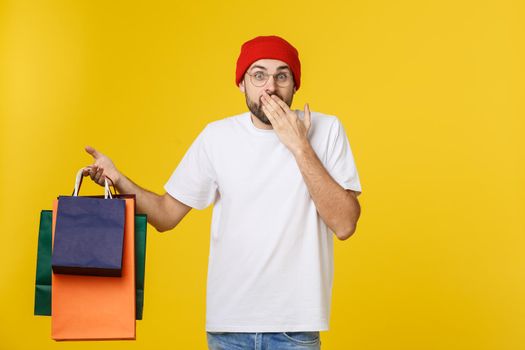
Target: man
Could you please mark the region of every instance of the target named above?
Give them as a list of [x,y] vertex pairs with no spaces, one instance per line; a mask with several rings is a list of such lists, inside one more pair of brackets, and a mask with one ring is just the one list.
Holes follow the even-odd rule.
[[121,193],[136,193],[137,211],[147,213],[149,222],[160,232],[173,229],[192,208],[203,209],[213,203],[210,252],[208,270],[206,327],[209,349],[320,349],[319,331],[328,330],[333,274],[333,234],[343,241],[354,233],[360,213],[360,206],[357,197],[362,191],[350,146],[342,125],[336,117],[310,111],[307,104],[303,112],[290,109],[294,95],[302,83],[298,52],[290,43],[277,36],[261,36],[244,43],[237,61],[236,83],[244,94],[249,112],[209,123],[193,143],[165,185],[166,194],[158,195],[141,188],[119,172],[109,158],[90,147],[85,148],[95,159],[94,164],[86,168],[85,174],[101,185],[105,176],[109,177]]

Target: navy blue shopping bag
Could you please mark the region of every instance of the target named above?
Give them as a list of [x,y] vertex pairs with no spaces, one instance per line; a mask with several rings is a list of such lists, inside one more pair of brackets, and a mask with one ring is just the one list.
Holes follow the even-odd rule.
[[77,180],[73,196],[59,196],[51,265],[54,273],[116,277],[121,276],[124,235],[125,213],[125,199],[113,199],[108,193],[109,188],[106,182],[106,198],[79,197],[78,192],[82,178],[81,171],[77,175]]

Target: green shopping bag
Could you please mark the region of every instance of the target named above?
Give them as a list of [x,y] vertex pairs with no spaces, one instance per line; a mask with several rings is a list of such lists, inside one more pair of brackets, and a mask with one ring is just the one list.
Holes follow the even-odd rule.
[[[39,236],[38,240],[37,263],[35,288],[34,315],[51,316],[51,295],[52,291],[51,280],[51,275],[52,271],[51,264],[52,242],[52,210],[42,210],[40,217]],[[145,267],[145,261],[147,230],[147,216],[143,214],[135,214],[135,237],[136,291],[136,320],[142,320],[143,315],[144,293]]]
[[35,297],[34,314],[51,316],[51,274],[52,270],[51,265],[52,243],[52,210],[41,210],[38,241],[37,262],[36,279],[35,288]]
[[135,268],[136,276],[135,280],[136,282],[136,320],[142,320],[143,315],[144,293],[145,272],[146,244],[147,222],[147,216],[144,214],[135,214]]

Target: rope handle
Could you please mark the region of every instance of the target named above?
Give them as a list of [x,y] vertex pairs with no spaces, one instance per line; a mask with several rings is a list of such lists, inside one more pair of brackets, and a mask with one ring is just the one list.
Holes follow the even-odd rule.
[[[73,193],[73,196],[78,196],[79,191],[82,183],[83,177],[83,171],[87,169],[87,167],[83,168],[81,168],[77,173],[76,178],[75,185]],[[104,177],[104,198],[106,199],[110,198],[111,199],[113,198],[109,185],[107,177]],[[115,189],[114,185],[111,179],[109,179],[114,189]],[[115,193],[116,195],[116,190]]]

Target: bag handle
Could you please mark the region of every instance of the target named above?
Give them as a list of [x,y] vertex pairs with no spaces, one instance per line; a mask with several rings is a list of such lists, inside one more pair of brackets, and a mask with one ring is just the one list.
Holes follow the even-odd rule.
[[[78,193],[80,189],[83,178],[83,171],[88,168],[81,168],[77,173],[76,177],[75,186],[73,193],[73,196],[78,196]],[[105,187],[104,185],[105,191],[104,197],[105,199],[109,198],[112,199],[113,197],[110,190],[107,177],[104,177],[104,179]]]

